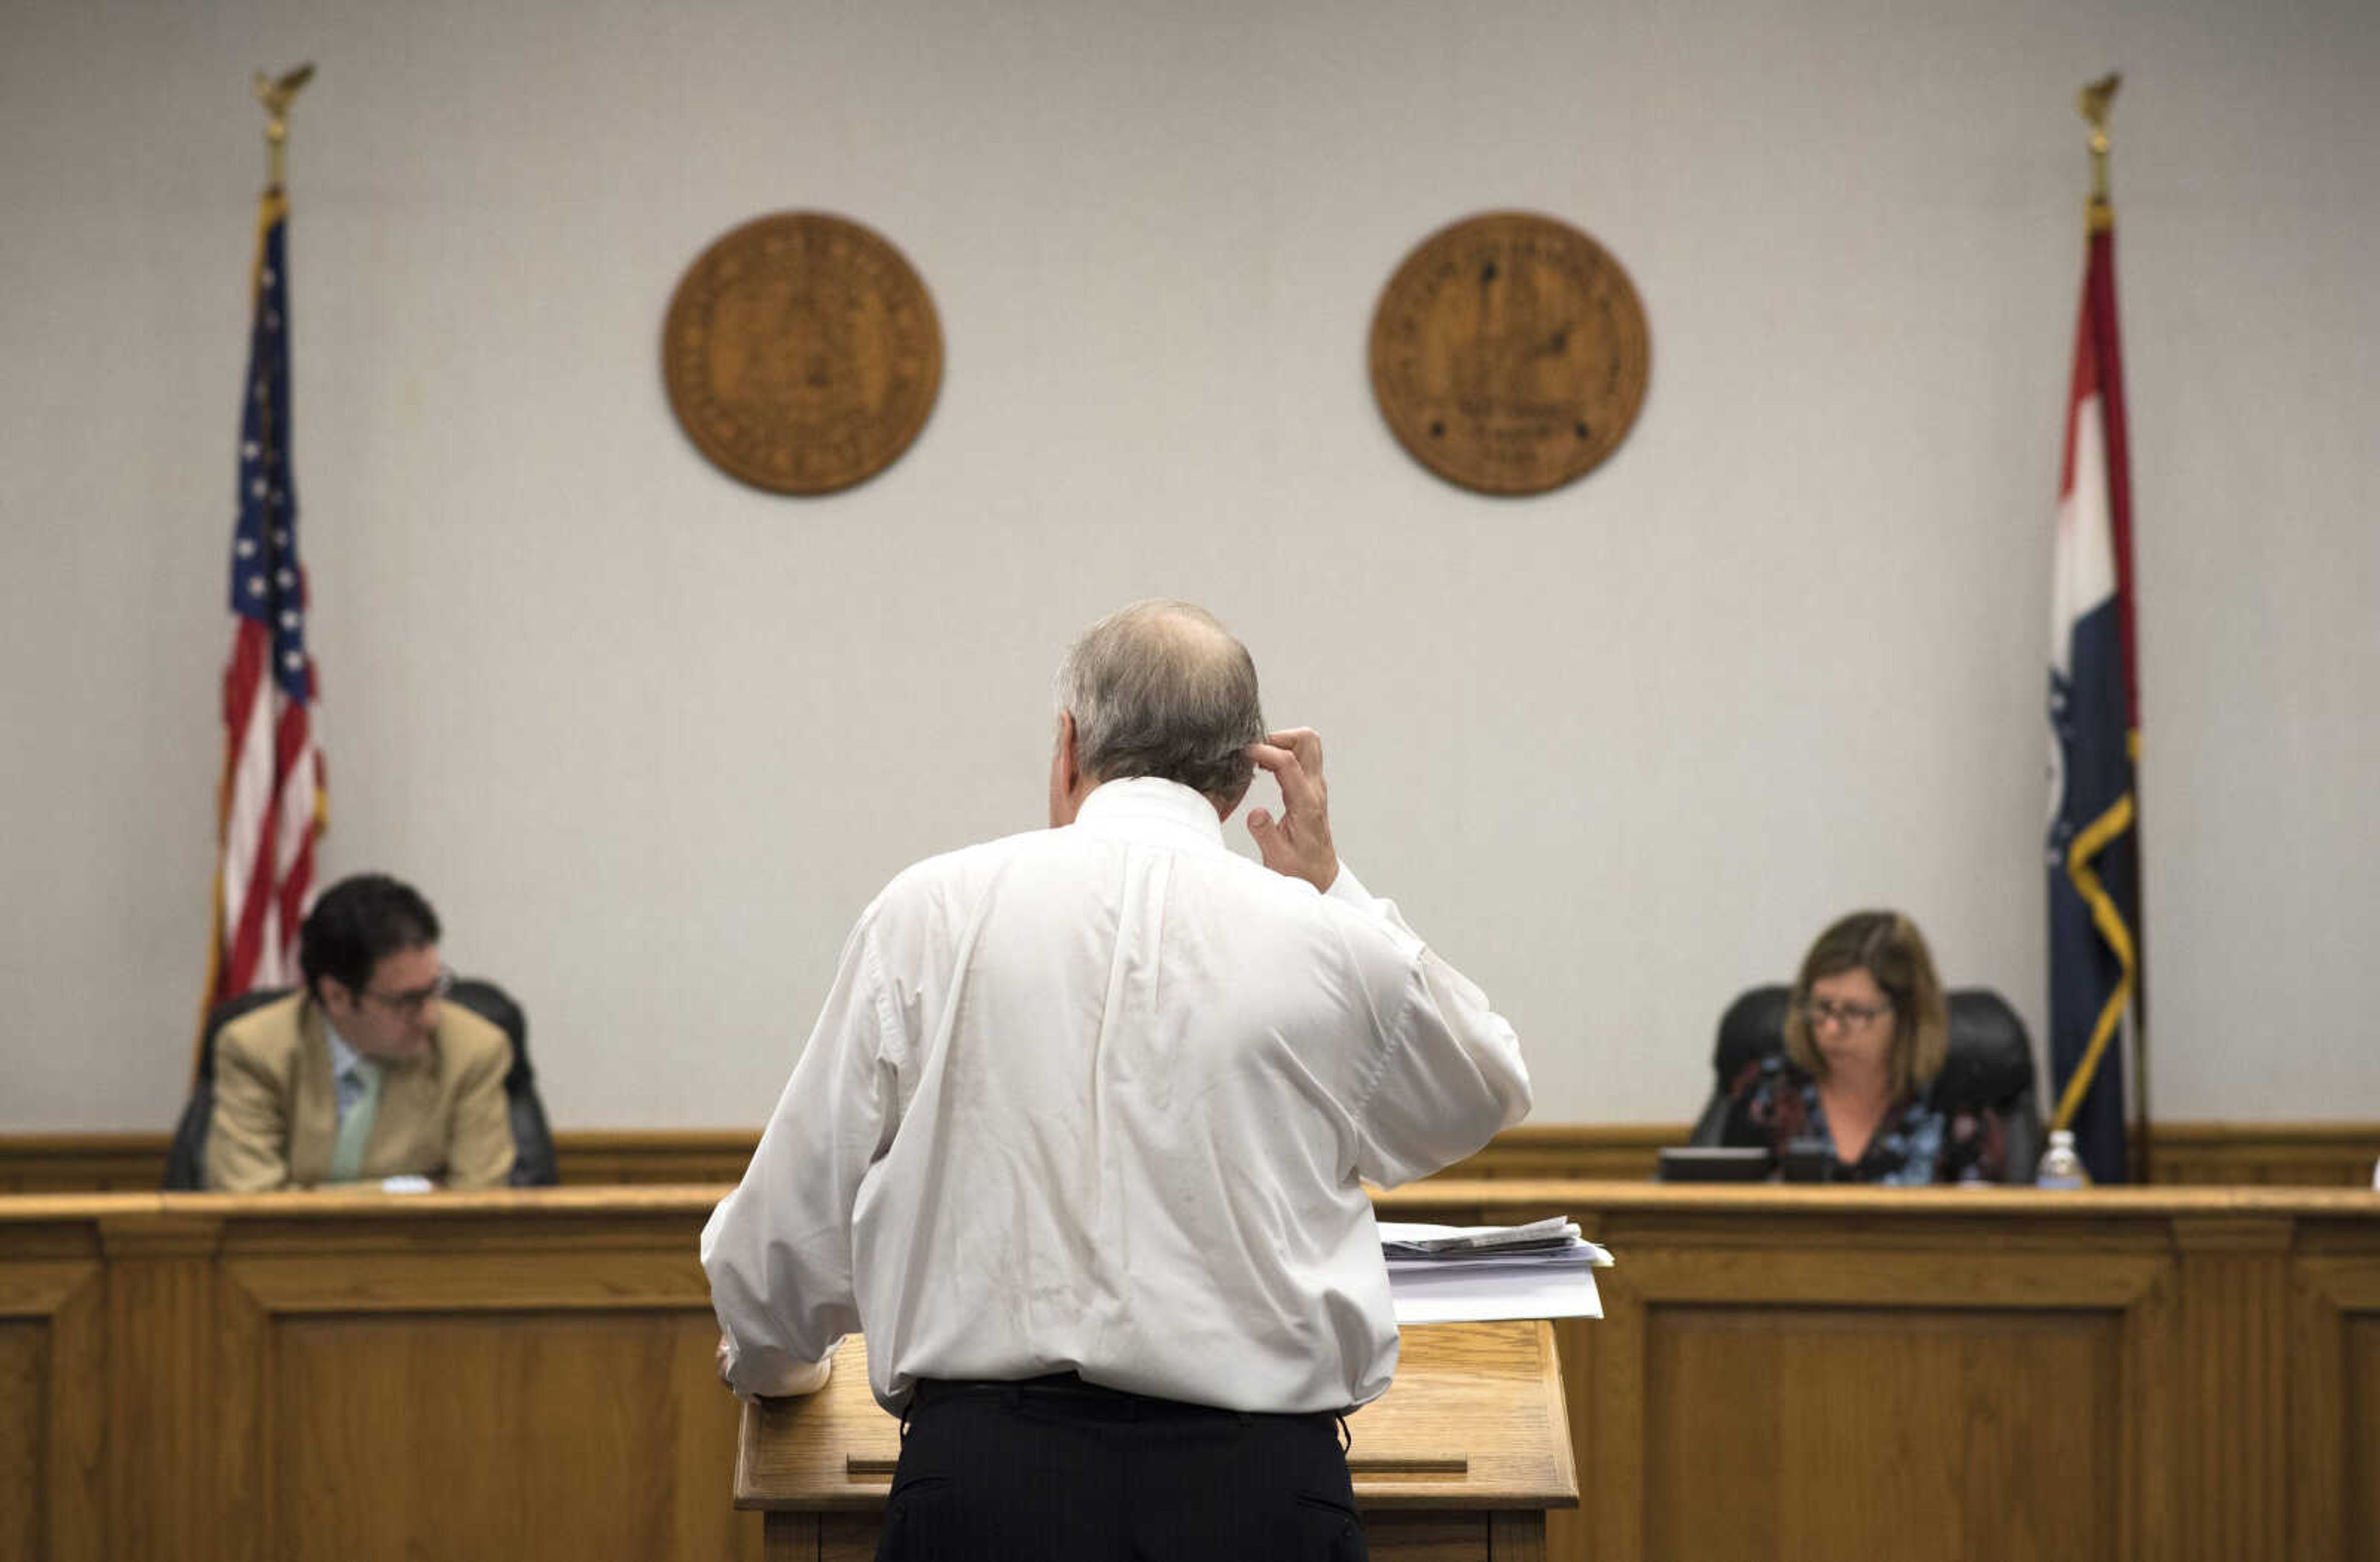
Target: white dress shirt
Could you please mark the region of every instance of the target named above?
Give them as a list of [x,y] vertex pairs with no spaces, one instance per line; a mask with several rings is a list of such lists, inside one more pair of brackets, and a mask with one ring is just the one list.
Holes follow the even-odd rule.
[[1360,1178],[1392,1187],[1462,1158],[1526,1114],[1530,1089],[1515,1037],[1476,987],[1451,969],[1343,867],[1328,896],[1229,851],[1212,804],[1177,783],[1143,777],[1098,787],[1069,827],[1012,836],[929,860],[896,877],[855,926],[822,1013],[740,1185],[711,1214],[700,1248],[726,1346],[725,1376],[737,1392],[779,1392],[864,1322],[874,1396],[897,1409],[917,1379],[1014,1379],[1068,1370],[1122,1390],[1245,1410],[1311,1411],[1361,1404],[1387,1388],[1398,1341],[1372,1211]]

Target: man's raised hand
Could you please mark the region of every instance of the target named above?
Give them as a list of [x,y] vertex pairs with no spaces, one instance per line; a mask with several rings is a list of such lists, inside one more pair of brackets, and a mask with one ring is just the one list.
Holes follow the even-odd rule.
[[1338,875],[1339,861],[1331,837],[1322,769],[1322,748],[1318,733],[1303,727],[1268,733],[1266,741],[1248,745],[1245,751],[1279,784],[1283,806],[1279,819],[1262,808],[1250,810],[1245,820],[1266,866],[1284,875],[1302,878],[1326,893]]

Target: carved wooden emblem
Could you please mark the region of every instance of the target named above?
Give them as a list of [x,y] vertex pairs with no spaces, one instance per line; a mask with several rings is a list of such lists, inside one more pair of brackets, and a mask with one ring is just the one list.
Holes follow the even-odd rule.
[[1380,298],[1370,334],[1370,371],[1378,404],[1399,442],[1420,462],[1451,482],[1491,494],[1545,493],[1584,475],[1619,445],[1639,413],[1649,373],[1649,330],[1634,288],[1620,264],[1589,237],[1552,218],[1527,213],[1496,213],[1467,218],[1432,235],[1405,258]]
[[857,484],[886,468],[905,451],[925,424],[938,393],[943,354],[937,316],[922,281],[893,245],[860,224],[824,214],[798,211],[761,217],[728,232],[702,253],[679,282],[666,316],[662,348],[664,379],[673,409],[689,438],[715,465],[750,484],[779,493],[817,495]]

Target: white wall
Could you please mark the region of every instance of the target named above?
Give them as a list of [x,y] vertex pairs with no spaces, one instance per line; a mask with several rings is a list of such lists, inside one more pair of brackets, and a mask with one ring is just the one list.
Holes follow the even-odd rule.
[[[2247,1118],[2380,1116],[2373,1007],[2380,581],[2372,409],[2380,388],[2380,19],[2365,1],[1797,5],[1758,20],[1693,4],[574,4],[15,3],[0,21],[0,576],[6,1129],[163,1128],[173,1117],[203,962],[235,426],[261,128],[249,73],[315,58],[292,151],[298,468],[333,781],[332,873],[382,865],[423,885],[446,918],[451,962],[504,977],[531,1007],[549,1106],[560,1126],[757,1124],[783,1080],[850,918],[905,861],[1039,820],[1051,665],[1074,629],[1127,598],[1167,592],[1209,604],[1256,651],[1273,717],[1322,728],[1347,856],[1500,1002],[1530,1043],[1544,1121],[1680,1120],[1701,1099],[1713,1019],[1740,987],[1785,973],[1829,915],[1880,901],[1917,916],[1952,982],[2001,987],[2040,1031],[2047,538],[2081,262],[2082,80],[2120,66],[2116,169],[2137,492],[2155,1104],[2161,1116]],[[1363,375],[1369,310],[1400,256],[1447,220],[1505,204],[1548,210],[1596,234],[1633,272],[1654,329],[1654,386],[1635,433],[1601,471],[1540,500],[1487,501],[1428,477],[1391,442]],[[948,345],[944,392],[920,443],[882,478],[829,501],[765,497],[710,469],[674,427],[657,372],[660,318],[682,269],[734,223],[793,206],[851,214],[895,239],[934,291]]]

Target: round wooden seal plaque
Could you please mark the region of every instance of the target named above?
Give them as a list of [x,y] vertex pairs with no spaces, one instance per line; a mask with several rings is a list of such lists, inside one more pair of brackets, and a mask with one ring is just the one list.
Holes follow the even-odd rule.
[[1620,264],[1589,237],[1554,219],[1527,213],[1496,213],[1467,218],[1432,235],[1405,258],[1380,298],[1370,334],[1370,373],[1381,412],[1405,450],[1439,476],[1467,488],[1496,494],[1536,494],[1585,474],[1620,445],[1640,411],[1649,373],[1649,330],[1634,288]]
[[738,479],[773,492],[815,495],[852,486],[881,471],[905,451],[925,424],[938,393],[943,354],[936,312],[922,282],[895,247],[864,226],[825,214],[797,211],[761,217],[728,232],[702,253],[679,282],[666,316],[662,349],[664,377],[672,407],[689,438],[713,463]]

